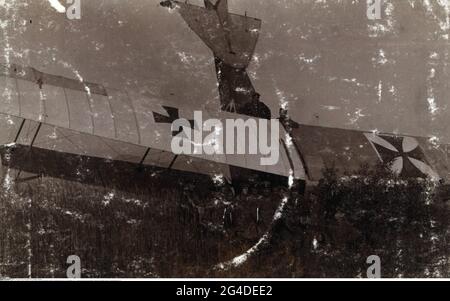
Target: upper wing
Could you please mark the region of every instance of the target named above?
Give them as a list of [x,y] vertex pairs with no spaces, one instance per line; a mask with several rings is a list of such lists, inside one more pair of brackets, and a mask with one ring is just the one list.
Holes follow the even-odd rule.
[[[160,100],[141,96],[137,94],[105,89],[103,93],[93,94],[87,89],[72,89],[56,81],[37,83],[26,77],[13,77],[2,75],[0,79],[0,121],[5,125],[0,132],[3,143],[15,142],[28,145],[33,141],[33,146],[64,152],[131,162],[155,165],[210,174],[218,171],[227,174],[228,164],[285,176],[290,176],[293,172],[297,178],[304,178],[302,163],[293,166],[292,161],[299,162],[288,150],[280,152],[280,160],[274,166],[265,166],[260,164],[261,155],[211,155],[201,154],[177,156],[172,153],[171,143],[173,138],[170,121],[176,117],[185,117],[192,120],[192,107],[180,108]],[[244,116],[222,115],[213,115],[204,111],[204,120],[211,118],[225,119],[234,118],[249,118]],[[176,108],[177,116],[171,116],[175,111],[167,111],[168,107]],[[161,119],[154,116],[167,116],[167,120]],[[280,137],[284,137],[284,133],[279,133]],[[280,140],[280,149],[283,150]]]
[[313,126],[301,125],[293,131],[293,137],[303,157],[309,178],[316,181],[322,177],[322,170],[327,167],[333,167],[339,170],[339,174],[350,173],[360,170],[363,165],[373,166],[380,162],[389,165],[393,171],[406,178],[415,177],[429,177],[433,179],[444,178],[450,179],[449,166],[446,162],[448,155],[441,150],[448,148],[444,145],[433,145],[428,138],[386,134],[377,134],[359,131]]

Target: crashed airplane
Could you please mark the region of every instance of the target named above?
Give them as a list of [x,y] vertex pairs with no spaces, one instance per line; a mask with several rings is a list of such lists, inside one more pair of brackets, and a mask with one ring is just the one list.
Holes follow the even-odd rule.
[[[174,154],[170,144],[174,135],[171,123],[180,118],[193,120],[193,108],[155,98],[146,97],[132,92],[107,89],[100,84],[76,80],[45,73],[33,68],[11,64],[0,68],[0,139],[2,164],[14,171],[14,179],[20,183],[44,175],[104,185],[115,185],[119,182],[126,182],[121,187],[128,187],[146,183],[156,173],[170,171],[200,179],[209,179],[220,176],[235,184],[246,180],[255,175],[278,181],[287,185],[296,181],[302,184],[315,183],[319,180],[325,167],[335,166],[341,173],[352,173],[364,165],[387,164],[403,178],[426,177],[437,180],[448,181],[450,176],[447,145],[438,144],[430,138],[349,130],[303,125],[290,120],[285,111],[281,110],[278,147],[280,151],[279,159],[275,165],[261,165],[262,154]],[[253,56],[262,21],[246,16],[229,13],[226,0],[220,0],[215,3],[206,0],[204,7],[176,1],[164,1],[160,5],[178,11],[187,24],[211,50],[214,56],[221,105],[216,111],[201,110],[204,118],[220,120],[235,119],[274,119],[272,112],[262,101],[253,86],[246,70]],[[248,132],[245,138],[250,141]]]

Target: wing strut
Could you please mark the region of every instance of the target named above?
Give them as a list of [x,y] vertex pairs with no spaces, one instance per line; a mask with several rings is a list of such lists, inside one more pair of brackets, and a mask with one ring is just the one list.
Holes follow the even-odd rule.
[[[33,146],[38,135],[42,126],[42,123],[39,123],[39,124],[34,135],[32,140],[30,144],[28,152],[27,151],[26,156],[28,156],[32,150]],[[22,172],[22,169],[20,169],[16,177],[15,182],[19,183],[35,179],[40,177],[40,175],[33,176],[22,179],[20,179],[20,176]],[[20,133],[23,126],[24,122],[22,122],[21,127],[17,136],[16,139],[18,139]]]
[[38,127],[34,135],[30,145],[30,150],[31,150],[37,137],[37,135],[38,135],[42,125],[42,123],[39,123]]
[[143,169],[143,165],[151,149],[149,146],[146,151],[139,163],[138,170],[138,171],[142,171]]
[[14,143],[16,143],[19,138],[20,135],[25,123],[26,119],[23,119],[20,126],[17,134],[14,140]]
[[173,166],[178,158],[178,155],[176,155],[173,159],[168,168],[168,170],[171,170]]

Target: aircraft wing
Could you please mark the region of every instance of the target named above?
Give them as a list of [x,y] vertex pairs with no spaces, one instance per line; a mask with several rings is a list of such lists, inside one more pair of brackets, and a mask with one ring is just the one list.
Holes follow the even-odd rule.
[[299,125],[292,133],[293,138],[303,158],[309,179],[315,181],[321,179],[323,169],[327,167],[333,167],[339,170],[340,175],[346,174],[350,175],[357,171],[364,165],[373,166],[379,163],[389,164],[390,168],[404,178],[422,178],[443,179],[450,180],[450,170],[448,145],[434,143],[433,139],[422,137],[368,132],[315,126]]
[[[6,69],[0,76],[0,126],[0,143],[5,144],[13,142],[23,145],[32,145],[33,147],[80,155],[137,163],[213,175],[220,174],[229,177],[229,165],[275,174],[288,177],[293,173],[297,179],[304,179],[303,167],[297,153],[284,146],[285,133],[280,126],[280,159],[276,165],[264,166],[260,164],[261,155],[176,155],[172,153],[171,144],[172,139],[171,122],[179,117],[189,119],[193,118],[193,109],[189,107],[176,106],[160,99],[144,97],[137,94],[103,88],[102,85],[78,83],[74,80],[42,73],[36,82],[33,68],[25,69],[29,72],[21,72],[22,68],[16,66]],[[215,118],[223,120],[230,118],[250,118],[228,113],[203,111],[203,119]]]
[[[300,179],[319,180],[325,167],[336,167],[343,173],[356,171],[364,164],[374,165],[381,162],[391,165],[394,171],[405,177],[429,177],[450,180],[449,147],[424,137],[375,133],[313,126],[300,125],[291,132],[295,146],[289,143],[286,132],[280,127],[279,138],[280,158],[276,165],[260,165],[261,155],[176,155],[172,153],[171,144],[172,139],[171,122],[179,117],[189,120],[193,119],[193,108],[177,105],[159,99],[146,97],[137,94],[107,89],[97,84],[87,83],[43,73],[34,69],[14,66],[0,69],[0,144],[14,143],[60,152],[162,167],[211,175],[222,174],[226,177],[230,176],[229,166],[235,166]],[[214,118],[224,121],[228,119],[247,119],[251,117],[218,111],[211,112],[203,110],[203,120]]]

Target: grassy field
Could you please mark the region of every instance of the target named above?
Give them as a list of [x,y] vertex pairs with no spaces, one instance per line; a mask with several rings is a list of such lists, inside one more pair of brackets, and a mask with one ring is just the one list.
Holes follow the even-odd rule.
[[[11,184],[4,177],[0,197],[0,277],[66,277],[67,257],[74,254],[81,258],[82,277],[341,277],[366,277],[366,258],[371,255],[381,256],[383,277],[449,277],[449,229],[450,215],[446,206],[436,195],[434,184],[424,181],[402,181],[382,170],[355,177],[338,178],[331,172],[325,173],[322,182],[304,197],[289,192],[279,187],[251,188],[248,193],[235,196],[226,187],[200,193],[199,187],[172,184],[157,186],[150,185],[146,191],[131,193],[49,178],[43,178],[19,184]],[[220,269],[216,265],[230,260],[252,248],[265,235],[266,240],[242,262],[228,269]],[[274,215],[282,200],[287,200],[285,210],[274,223]]]

